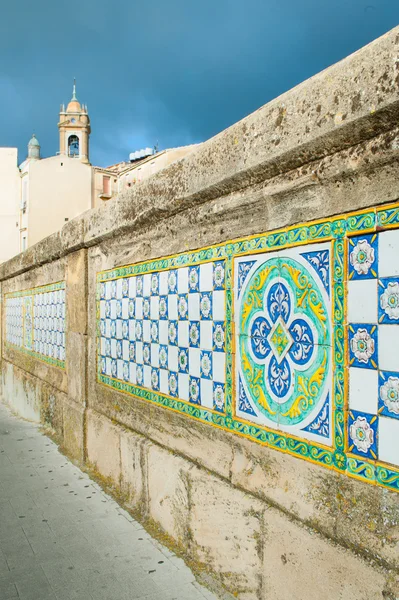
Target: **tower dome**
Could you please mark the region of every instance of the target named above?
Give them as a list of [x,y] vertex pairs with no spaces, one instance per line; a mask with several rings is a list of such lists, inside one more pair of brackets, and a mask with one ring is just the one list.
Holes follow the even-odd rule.
[[73,94],[71,100],[68,105],[67,108],[66,112],[69,113],[80,113],[82,109],[80,104],[76,96],[76,80],[74,80],[73,90]]
[[28,144],[28,157],[31,158],[36,159],[40,159],[40,145],[38,140],[35,135],[34,133]]

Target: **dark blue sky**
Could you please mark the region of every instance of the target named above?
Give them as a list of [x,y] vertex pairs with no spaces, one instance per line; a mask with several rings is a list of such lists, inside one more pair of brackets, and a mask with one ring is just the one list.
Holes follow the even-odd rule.
[[2,5],[0,24],[0,146],[18,146],[20,162],[25,158],[27,143],[33,130],[39,139],[44,157],[52,155],[58,150],[57,120],[60,103],[70,101],[73,76],[77,77],[77,97],[88,105],[92,125],[91,146],[91,163],[103,166],[126,159],[131,151],[159,143],[159,149],[202,141],[214,135],[300,82],[341,59],[389,30],[399,23],[399,0],[241,0],[202,0],[198,3],[187,0],[81,0],[77,2],[60,2],[56,0],[10,0]]

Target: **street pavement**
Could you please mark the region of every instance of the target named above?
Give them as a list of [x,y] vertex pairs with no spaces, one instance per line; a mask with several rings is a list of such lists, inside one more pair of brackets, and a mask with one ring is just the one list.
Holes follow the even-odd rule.
[[137,522],[84,473],[59,452],[56,445],[40,432],[37,425],[15,418],[7,408],[0,404],[0,600],[217,600],[216,596],[197,583],[191,571],[183,561],[150,536],[141,525]]

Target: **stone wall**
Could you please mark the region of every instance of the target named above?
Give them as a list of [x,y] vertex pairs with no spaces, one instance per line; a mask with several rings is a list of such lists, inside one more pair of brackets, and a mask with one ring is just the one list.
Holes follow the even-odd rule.
[[[0,267],[2,307],[2,396],[20,415],[52,425],[67,454],[91,466],[116,486],[136,515],[160,532],[194,564],[242,600],[319,598],[366,599],[398,597],[399,465],[396,431],[399,424],[394,395],[398,353],[395,306],[389,304],[398,278],[399,172],[399,29],[394,30],[355,54],[280,97],[202,145],[198,150],[106,205],[66,224],[63,229]],[[25,348],[30,312],[10,313],[19,298],[37,298],[59,282],[65,282],[65,324],[33,322],[33,348]],[[66,327],[64,364],[47,333]],[[10,319],[20,319],[22,346],[10,338]],[[39,309],[32,318],[54,318]],[[167,346],[167,363],[162,365],[162,346]],[[199,341],[191,330],[198,323]]]

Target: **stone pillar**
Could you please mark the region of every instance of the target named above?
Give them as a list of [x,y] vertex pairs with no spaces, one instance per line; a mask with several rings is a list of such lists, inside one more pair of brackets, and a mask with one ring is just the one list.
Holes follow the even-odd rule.
[[87,393],[87,264],[87,249],[82,249],[69,255],[67,260],[66,277],[67,332],[66,339],[66,366],[68,386],[67,402],[64,408],[64,445],[68,455],[84,461],[85,433],[85,417]]

